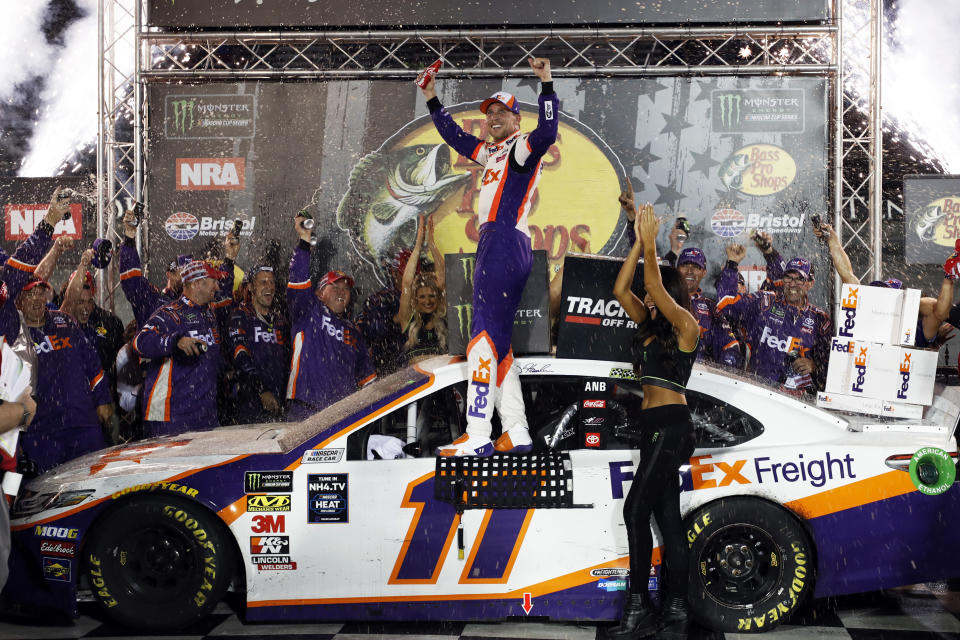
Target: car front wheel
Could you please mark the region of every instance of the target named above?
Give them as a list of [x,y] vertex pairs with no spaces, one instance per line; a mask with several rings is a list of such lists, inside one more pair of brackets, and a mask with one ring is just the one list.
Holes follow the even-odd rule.
[[198,504],[172,497],[152,495],[132,499],[97,522],[84,551],[85,568],[94,596],[110,617],[128,627],[149,630],[165,630],[182,628],[207,616],[226,591],[233,573],[233,552],[226,528],[213,514]]
[[726,632],[753,633],[766,631],[785,621],[812,591],[815,568],[812,545],[800,522],[783,508],[763,500],[736,496],[702,506],[687,518],[687,540],[690,546],[690,582],[689,597],[692,612],[701,623],[713,629]]

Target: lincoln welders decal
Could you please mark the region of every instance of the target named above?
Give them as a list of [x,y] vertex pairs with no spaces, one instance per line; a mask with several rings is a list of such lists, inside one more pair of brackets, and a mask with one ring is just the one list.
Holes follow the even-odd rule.
[[308,523],[348,523],[348,474],[309,474],[308,479],[308,498],[309,502]]

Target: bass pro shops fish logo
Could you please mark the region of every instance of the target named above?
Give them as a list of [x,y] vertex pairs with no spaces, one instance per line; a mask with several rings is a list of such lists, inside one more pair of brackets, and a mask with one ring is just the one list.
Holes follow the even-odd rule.
[[[337,225],[348,234],[357,254],[373,267],[380,282],[389,282],[388,263],[401,249],[407,249],[415,243],[418,216],[427,216],[434,221],[436,242],[441,253],[475,253],[479,235],[477,210],[483,167],[459,155],[443,142],[430,117],[425,115],[408,123],[373,152],[361,158],[351,172],[348,187],[337,209]],[[560,113],[558,139],[541,160],[542,174],[528,214],[532,248],[547,250],[549,263],[558,264],[569,250],[610,255],[625,236],[627,221],[616,200],[609,197],[630,186],[624,168],[610,148],[592,129]],[[486,121],[478,101],[446,107],[460,128],[480,139],[487,139]],[[534,130],[539,116],[536,105],[520,103],[522,134]]]
[[787,188],[795,180],[797,173],[796,162],[786,150],[771,144],[752,144],[737,150],[726,159],[719,167],[720,181],[726,189],[738,191],[746,195],[757,196],[765,196],[777,193]]
[[960,195],[939,198],[928,203],[914,212],[912,216],[912,221],[908,227],[922,243],[932,242],[940,246],[953,248],[956,240],[960,237]]

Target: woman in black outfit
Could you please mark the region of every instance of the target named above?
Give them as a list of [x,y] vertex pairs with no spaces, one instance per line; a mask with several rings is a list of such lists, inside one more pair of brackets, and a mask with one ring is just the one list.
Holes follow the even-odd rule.
[[[648,203],[635,218],[636,242],[620,270],[613,292],[629,317],[640,326],[634,339],[635,366],[643,391],[640,421],[642,427],[641,460],[624,505],[624,516],[630,552],[630,588],[620,624],[607,630],[607,637],[620,640],[648,637],[661,628],[687,619],[688,546],[682,532],[679,505],[679,466],[690,457],[695,447],[694,433],[684,393],[695,357],[700,333],[698,323],[689,310],[689,297],[683,280],[674,268],[658,266],[655,243],[660,223]],[[652,608],[646,589],[652,554],[650,515],[655,517],[662,536],[662,556],[665,563],[663,608],[658,615]],[[645,301],[641,301],[630,289],[641,252],[644,258]],[[620,195],[621,205],[631,214],[634,207],[632,192]]]

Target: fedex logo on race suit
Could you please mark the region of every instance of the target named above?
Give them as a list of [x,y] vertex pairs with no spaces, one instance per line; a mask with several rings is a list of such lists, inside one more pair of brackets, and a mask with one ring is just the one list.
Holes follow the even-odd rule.
[[234,158],[177,158],[176,163],[176,190],[242,190],[245,185],[245,159],[241,157]]
[[[833,480],[857,479],[853,466],[855,460],[851,454],[835,455],[828,451],[823,454],[805,458],[804,454],[799,453],[789,459],[775,462],[768,456],[728,461],[715,460],[709,455],[689,458],[689,467],[680,473],[681,491],[712,489],[739,485],[781,483],[791,484],[799,482],[806,483],[815,488],[820,488]],[[612,498],[616,499],[625,498],[625,482],[634,480],[633,460],[609,462]]]
[[331,318],[325,314],[322,319],[321,330],[325,330],[328,335],[343,343],[348,346],[355,346],[357,343],[357,339],[352,333],[349,328],[338,328],[331,322]]
[[902,399],[907,399],[907,394],[909,387],[911,364],[911,354],[908,352],[904,352],[904,356],[899,368],[902,379],[901,389],[897,393],[897,398]]
[[208,345],[212,345],[217,343],[216,339],[212,331],[209,331],[205,333],[201,333],[196,330],[190,330],[187,332],[190,337],[204,342]]
[[768,346],[778,351],[785,353],[798,353],[800,357],[806,357],[809,350],[809,348],[802,346],[800,338],[789,336],[783,339],[778,338],[770,328],[765,325],[759,342]]
[[490,366],[493,359],[488,359],[480,358],[478,366],[476,370],[472,372],[470,383],[475,389],[476,394],[474,404],[468,407],[468,415],[474,417],[485,419],[487,414],[484,410],[488,407],[489,401],[491,370]]
[[859,347],[859,353],[854,360],[854,369],[856,370],[857,376],[853,383],[851,388],[853,392],[862,393],[863,391],[863,386],[866,380],[868,347],[867,346]]
[[34,344],[37,355],[44,353],[49,353],[63,349],[68,349],[74,347],[70,342],[70,337],[45,336],[43,341]]
[[275,330],[273,331],[264,331],[258,326],[254,326],[254,342],[260,343],[277,344],[284,344],[282,336],[280,332]]
[[849,295],[841,300],[841,312],[845,314],[843,325],[838,327],[838,335],[845,337],[853,337],[853,330],[856,324],[856,320],[858,301],[858,288],[850,288]]
[[[38,225],[45,217],[49,208],[49,204],[4,204],[5,234],[5,240],[23,240],[28,238],[36,229]],[[78,203],[70,203],[70,217],[59,222],[54,228],[53,238],[65,235],[79,240],[82,235],[82,205]]]

